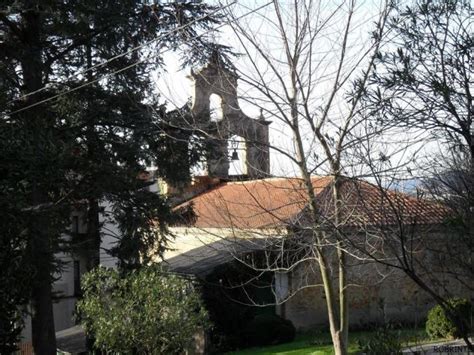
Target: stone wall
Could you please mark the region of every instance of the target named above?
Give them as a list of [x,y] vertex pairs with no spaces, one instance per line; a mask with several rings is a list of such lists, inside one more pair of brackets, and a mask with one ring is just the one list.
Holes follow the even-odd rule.
[[[349,282],[353,285],[349,286],[349,312],[350,326],[354,328],[362,328],[369,325],[389,323],[404,323],[417,324],[423,326],[427,313],[435,304],[432,298],[399,269],[389,268],[373,262],[359,263],[349,260],[352,265],[349,269]],[[278,309],[279,314],[292,321],[296,328],[303,329],[328,325],[326,302],[320,277],[317,270],[314,266],[315,261],[308,261],[295,269],[292,273],[288,275],[290,292],[294,294],[282,305]],[[439,286],[435,286],[440,294],[450,297],[454,296],[474,299],[474,294],[455,279],[446,275],[435,274]],[[416,255],[426,263],[433,259],[427,250]],[[420,269],[420,273],[431,286],[430,279],[434,276],[428,272],[424,275]],[[435,238],[450,238],[446,235],[439,234]],[[336,278],[334,285],[339,284]]]

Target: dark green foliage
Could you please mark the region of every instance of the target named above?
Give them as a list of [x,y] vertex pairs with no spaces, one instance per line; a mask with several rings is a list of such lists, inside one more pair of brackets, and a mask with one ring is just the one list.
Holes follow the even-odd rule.
[[78,312],[81,324],[83,324],[88,335],[95,339],[94,347],[103,351],[118,353],[129,353],[134,352],[140,354],[168,354],[181,353],[191,346],[194,335],[199,331],[204,331],[207,327],[207,313],[204,308],[198,293],[190,281],[175,275],[167,274],[157,267],[146,267],[123,274],[113,270],[99,267],[86,275],[83,282],[83,298],[78,304]]
[[[246,339],[243,331],[249,322],[262,312],[274,314],[274,308],[271,304],[275,301],[271,291],[272,273],[261,273],[236,261],[234,261],[218,267],[208,276],[202,286],[203,298],[213,326],[210,332],[210,340],[213,346],[219,353],[232,350],[246,346]],[[256,307],[251,304],[268,305],[264,307]]]
[[260,314],[247,324],[242,334],[247,346],[262,346],[266,345],[279,344],[292,341],[294,339],[296,330],[291,321],[282,318],[274,314]]
[[397,331],[393,330],[388,326],[378,329],[370,338],[362,340],[359,338],[358,343],[359,347],[362,353],[367,354],[379,354],[383,355],[402,354],[402,349],[401,344],[400,335]]
[[[32,205],[30,200],[35,192],[35,183],[28,179],[37,171],[43,172],[34,177],[39,182],[44,177],[51,179],[48,189],[52,200],[58,199],[60,195],[60,186],[53,186],[54,182],[58,175],[52,168],[53,161],[51,157],[58,152],[50,145],[40,152],[36,152],[32,143],[24,139],[30,134],[19,127],[6,127],[0,123],[0,263],[0,353],[11,353],[15,347],[24,324],[23,317],[27,314],[26,306],[29,301],[33,291],[39,284],[40,272],[39,264],[34,261],[41,254],[42,261],[50,267],[51,272],[45,277],[47,282],[52,282],[52,273],[60,268],[60,263],[52,258],[51,250],[60,250],[64,247],[59,242],[59,230],[64,230],[69,218],[69,207],[60,204],[56,205],[47,203]],[[40,238],[45,242],[45,253],[36,247]],[[48,219],[48,224],[41,224],[43,219]],[[39,227],[45,228],[41,231],[37,231]],[[37,153],[38,159],[32,159]],[[45,236],[47,230],[50,235]]]
[[463,333],[453,321],[453,317],[459,317],[459,319],[465,326],[469,325],[471,313],[471,304],[467,299],[455,298],[448,300],[451,316],[448,316],[447,311],[438,304],[429,311],[426,326],[426,331],[430,338],[460,338]]
[[23,245],[22,240],[18,236],[23,224],[21,216],[15,215],[14,211],[10,210],[4,203],[0,203],[0,223],[2,230],[0,237],[0,301],[0,354],[8,354],[16,350],[16,344],[23,325],[23,316],[25,311],[21,305],[26,304],[29,298],[29,284],[32,280],[31,269],[27,252]]
[[[130,0],[112,1],[83,0],[77,1],[14,0],[1,2],[0,11],[0,203],[8,221],[0,226],[0,263],[8,267],[1,272],[10,293],[0,292],[2,309],[2,332],[9,327],[14,338],[19,331],[3,324],[12,325],[19,305],[24,305],[31,294],[33,310],[33,341],[37,353],[55,353],[51,292],[52,275],[59,269],[53,254],[70,249],[61,236],[68,232],[71,211],[80,208],[87,210],[87,244],[97,246],[100,242],[99,204],[108,200],[112,205],[112,211],[108,217],[117,220],[125,236],[114,252],[121,258],[122,265],[132,268],[137,266],[138,254],[154,243],[159,253],[163,251],[165,224],[172,216],[164,201],[146,190],[147,183],[137,178],[138,174],[151,164],[158,168],[157,176],[170,180],[187,181],[188,169],[197,159],[197,152],[189,152],[187,140],[190,134],[170,127],[169,123],[180,113],[169,113],[154,90],[151,73],[163,67],[162,56],[167,50],[176,50],[183,56],[183,64],[204,62],[219,46],[222,57],[226,58],[227,48],[209,43],[206,36],[198,36],[222,20],[215,7],[197,1],[155,2]],[[160,233],[151,233],[150,220],[159,221]],[[97,264],[97,255],[91,255],[91,265]],[[17,228],[15,218],[22,218]],[[26,275],[18,270],[30,270]]]
[[203,285],[203,298],[209,313],[210,318],[213,326],[210,330],[210,341],[214,349],[219,353],[236,349],[244,346],[244,341],[242,338],[242,330],[255,316],[257,309],[248,305],[237,302],[233,296],[237,294],[236,290],[222,290],[220,285]]

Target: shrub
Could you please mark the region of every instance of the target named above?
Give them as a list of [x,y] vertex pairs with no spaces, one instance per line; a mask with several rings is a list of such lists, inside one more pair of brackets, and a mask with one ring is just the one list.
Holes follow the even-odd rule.
[[117,271],[100,267],[88,273],[84,278],[83,287],[83,299],[77,303],[79,319],[87,334],[95,340],[94,347],[108,353],[169,354],[180,353],[192,345],[194,335],[207,327],[207,313],[203,306],[199,295],[191,282],[175,275],[164,274],[158,267],[149,266],[121,275]]
[[[275,301],[271,289],[273,274],[268,272],[263,274],[236,261],[232,261],[215,269],[208,275],[202,285],[203,300],[207,308],[212,326],[208,334],[210,346],[208,350],[212,353],[224,353],[243,348],[247,346],[246,338],[242,333],[250,322],[261,312],[269,313],[273,311],[274,307],[269,305],[262,308],[254,307],[248,304],[250,299],[260,304],[270,304]],[[239,284],[246,285],[245,287],[234,287]],[[248,280],[253,280],[249,285]]]
[[[440,337],[445,338],[458,338],[462,336],[462,330],[458,328],[454,322],[448,317],[444,309],[439,305],[437,305],[431,309],[428,314],[428,318],[426,324],[426,331],[430,338],[436,338]],[[471,304],[467,299],[454,298],[447,301],[448,302],[453,311],[466,326],[469,324],[469,318],[471,311]]]
[[402,354],[401,345],[399,333],[398,333],[387,326],[376,331],[374,335],[364,341],[359,339],[358,343],[359,347],[362,353],[369,354]]
[[249,322],[242,334],[247,346],[261,346],[279,344],[292,341],[294,339],[296,330],[291,321],[283,319],[277,315],[261,314],[263,315],[257,315],[253,320]]

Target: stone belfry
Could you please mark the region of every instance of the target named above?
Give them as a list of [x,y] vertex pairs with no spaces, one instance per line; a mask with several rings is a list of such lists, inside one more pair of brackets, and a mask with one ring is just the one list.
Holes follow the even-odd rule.
[[[231,70],[222,66],[218,53],[211,57],[207,65],[196,72],[191,71],[191,78],[194,82],[194,93],[191,111],[194,118],[213,137],[212,142],[213,150],[207,159],[208,175],[214,177],[229,178],[229,159],[228,142],[229,138],[235,135],[242,137],[245,142],[246,153],[244,158],[247,178],[252,179],[264,178],[270,176],[269,145],[269,127],[270,122],[265,120],[262,115],[257,119],[253,119],[244,114],[239,106],[237,92],[237,84],[238,76]],[[218,95],[221,101],[222,118],[217,121],[211,121],[210,98],[212,94]]]

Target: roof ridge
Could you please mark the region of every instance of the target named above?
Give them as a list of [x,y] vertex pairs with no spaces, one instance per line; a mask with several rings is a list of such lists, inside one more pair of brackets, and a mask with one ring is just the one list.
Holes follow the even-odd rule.
[[[249,180],[245,180],[227,181],[227,184],[232,185],[241,185],[249,183],[264,182],[275,181],[282,180],[280,181],[289,180],[304,180],[304,178],[303,177],[295,176],[290,176],[288,177],[273,177],[258,179]],[[329,175],[312,175],[310,180],[318,179],[333,178],[333,176]]]

